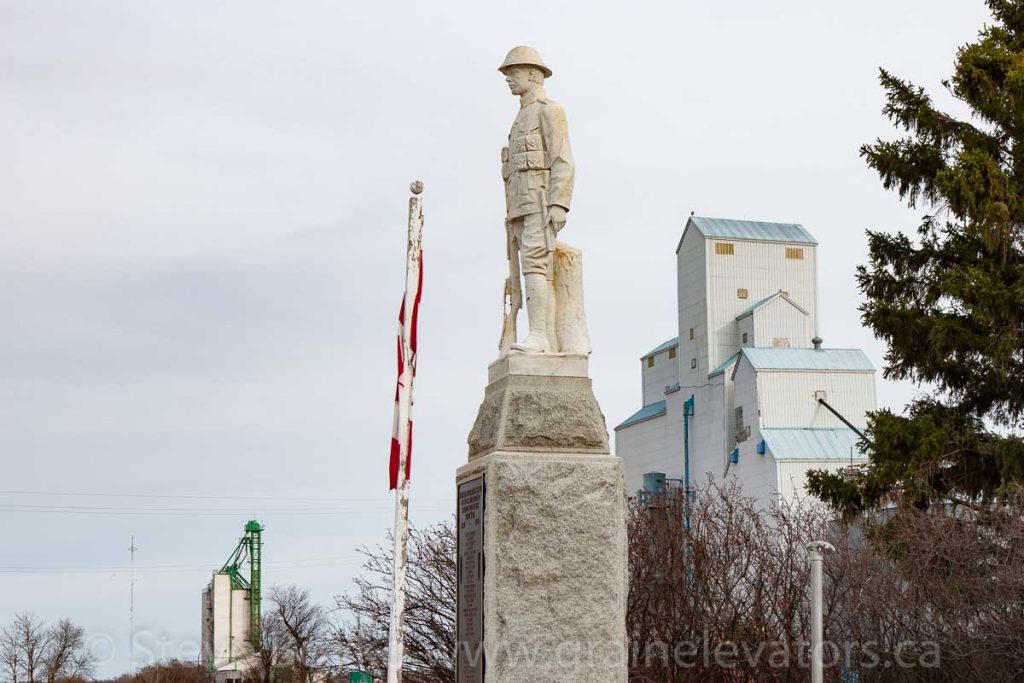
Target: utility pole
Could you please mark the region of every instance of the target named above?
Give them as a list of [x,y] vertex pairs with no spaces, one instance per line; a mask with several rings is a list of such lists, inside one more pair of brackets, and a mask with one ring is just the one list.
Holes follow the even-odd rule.
[[805,546],[810,555],[811,579],[812,617],[811,642],[811,655],[812,683],[823,683],[823,667],[824,645],[823,620],[823,569],[824,553],[834,551],[835,547],[825,541],[812,541]]
[[134,536],[132,535],[129,549],[131,558],[130,563],[130,604],[129,627],[129,675],[134,675],[133,643],[134,637],[134,585],[135,581],[134,570],[134,554],[137,549],[134,543]]

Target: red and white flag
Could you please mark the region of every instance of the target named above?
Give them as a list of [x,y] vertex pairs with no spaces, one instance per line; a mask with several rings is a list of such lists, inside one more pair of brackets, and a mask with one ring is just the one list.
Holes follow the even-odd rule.
[[393,428],[389,466],[390,489],[395,490],[395,515],[392,600],[389,628],[388,665],[387,683],[401,683],[403,658],[403,630],[408,550],[409,480],[412,444],[412,422],[413,386],[417,362],[417,328],[423,281],[421,237],[423,224],[422,199],[419,195],[423,189],[422,182],[414,181],[409,188],[413,194],[409,200],[408,241],[406,255],[406,278],[405,293],[400,310],[397,343],[398,376],[396,386]]
[[[411,417],[412,393],[412,386],[416,371],[417,337],[418,312],[421,299],[423,278],[422,259],[422,249],[413,257],[419,268],[418,277],[412,281],[414,289],[406,292],[403,298],[398,318],[397,351],[397,377],[389,469],[389,484],[391,490],[397,489],[403,439],[406,447],[405,476],[409,480],[411,463],[413,426]],[[406,422],[404,433],[401,427],[401,408],[406,394],[410,413]],[[409,298],[413,301],[407,325],[406,306]]]

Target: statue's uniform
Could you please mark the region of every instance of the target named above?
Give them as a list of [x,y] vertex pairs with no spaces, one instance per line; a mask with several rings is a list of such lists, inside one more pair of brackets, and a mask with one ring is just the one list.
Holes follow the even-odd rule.
[[547,98],[543,90],[539,87],[528,98],[524,98],[509,135],[509,146],[502,149],[502,175],[505,182],[509,247],[518,247],[522,274],[543,274],[550,280],[552,273],[551,257],[554,250],[554,233],[546,224],[548,209],[554,205],[569,209],[574,184],[574,164],[569,143],[566,115],[562,107]]

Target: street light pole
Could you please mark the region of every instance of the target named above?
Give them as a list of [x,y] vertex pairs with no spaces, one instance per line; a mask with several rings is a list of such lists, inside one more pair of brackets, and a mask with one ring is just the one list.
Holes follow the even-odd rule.
[[824,630],[823,625],[823,569],[824,553],[834,551],[835,547],[825,541],[813,541],[805,545],[810,557],[812,613],[811,654],[812,683],[823,683]]

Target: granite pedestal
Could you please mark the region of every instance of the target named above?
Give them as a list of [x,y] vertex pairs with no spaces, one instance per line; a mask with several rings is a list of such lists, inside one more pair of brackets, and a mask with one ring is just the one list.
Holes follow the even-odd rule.
[[627,587],[626,504],[621,461],[609,454],[606,425],[592,391],[585,356],[533,356],[513,354],[491,365],[485,397],[469,439],[469,462],[458,470],[459,504],[458,683],[626,682],[625,608]]

